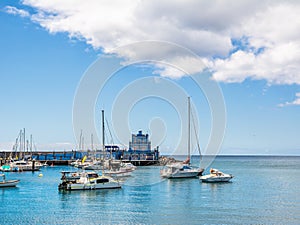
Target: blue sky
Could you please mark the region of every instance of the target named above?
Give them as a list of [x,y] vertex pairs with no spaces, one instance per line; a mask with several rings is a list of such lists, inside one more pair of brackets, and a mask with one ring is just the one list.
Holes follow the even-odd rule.
[[[300,4],[291,0],[273,3],[266,1],[257,1],[255,5],[248,1],[237,3],[229,1],[232,7],[226,7],[217,1],[191,1],[180,14],[175,11],[184,4],[179,1],[173,4],[167,1],[147,3],[116,1],[109,3],[105,1],[78,2],[74,5],[67,0],[63,5],[57,1],[45,1],[41,3],[31,0],[25,1],[0,1],[0,27],[1,31],[0,52],[0,100],[1,104],[0,131],[0,149],[10,149],[20,129],[25,127],[28,133],[32,134],[39,149],[70,149],[76,146],[72,119],[74,98],[81,80],[85,73],[99,57],[110,57],[114,54],[133,61],[148,54],[161,54],[161,58],[167,58],[175,66],[156,63],[130,65],[115,73],[98,96],[95,108],[95,123],[100,124],[100,109],[105,109],[109,126],[113,128],[112,106],[121,92],[141,78],[151,77],[176,86],[192,99],[195,113],[199,121],[199,132],[201,146],[204,152],[209,141],[212,121],[211,109],[203,91],[193,83],[193,79],[174,67],[191,68],[191,73],[200,73],[219,85],[222,91],[226,108],[226,128],[223,142],[220,149],[221,154],[300,154],[300,148],[300,74],[300,59],[299,14]],[[156,96],[145,98],[128,112],[128,121],[131,133],[141,129],[151,134],[154,143],[158,143],[162,152],[171,153],[177,146],[181,135],[186,134],[186,123],[181,128],[181,123],[186,114],[180,115],[170,103]],[[196,54],[208,67],[194,67],[193,59],[187,59],[187,55],[170,55],[171,50],[159,49],[150,49],[146,52],[138,50],[135,56],[113,50],[120,46],[136,42],[149,40],[166,41],[185,47]],[[143,87],[136,90],[136,95],[143,96]],[[85,131],[85,140],[90,140],[90,131]],[[225,18],[221,21],[215,18],[215,13]],[[288,19],[277,20],[281,15],[288,15]],[[158,129],[163,133],[162,137],[153,132]],[[173,93],[171,89],[166,88],[164,94]],[[113,142],[119,142],[114,134]],[[98,136],[101,127],[97,125]],[[204,11],[199,16],[196,12]]]

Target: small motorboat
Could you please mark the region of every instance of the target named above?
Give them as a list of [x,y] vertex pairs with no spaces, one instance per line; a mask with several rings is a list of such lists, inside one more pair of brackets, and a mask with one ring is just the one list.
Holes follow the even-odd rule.
[[130,162],[126,163],[122,162],[121,164],[121,168],[125,169],[127,171],[131,171],[131,172],[135,170],[136,170],[137,167],[135,166],[131,163]]
[[211,168],[210,170],[210,174],[201,176],[199,178],[202,182],[213,183],[223,182],[227,182],[231,180],[233,177],[234,176],[230,174],[226,174],[216,169]]
[[9,172],[15,172],[32,171],[39,171],[42,166],[43,166],[40,162],[33,160],[27,160],[21,159],[23,160],[12,161],[9,163],[0,167],[1,172],[2,171]]
[[14,187],[21,181],[19,180],[6,180],[5,175],[6,174],[0,174],[1,178],[2,176],[2,181],[0,181],[0,188],[5,187]]

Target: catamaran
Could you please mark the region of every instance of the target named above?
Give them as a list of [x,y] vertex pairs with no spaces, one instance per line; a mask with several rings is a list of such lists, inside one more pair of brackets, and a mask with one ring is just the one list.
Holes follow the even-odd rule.
[[98,175],[96,172],[80,172],[82,173],[74,172],[62,172],[62,182],[60,183],[58,188],[61,190],[73,191],[74,190],[85,190],[106,189],[110,189],[121,188],[121,183],[120,185],[119,181],[115,180],[111,177]]

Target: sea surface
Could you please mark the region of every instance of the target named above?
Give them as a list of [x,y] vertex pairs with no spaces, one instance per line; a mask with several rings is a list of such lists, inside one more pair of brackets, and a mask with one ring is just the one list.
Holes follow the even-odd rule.
[[[145,167],[138,167],[131,177],[124,181],[122,189],[63,192],[58,191],[57,187],[60,181],[60,171],[76,169],[66,166],[45,167],[39,172],[6,173],[6,179],[20,179],[21,181],[16,188],[10,188],[0,189],[0,224],[300,224],[300,157],[260,156],[218,156],[210,166],[226,173],[230,173],[234,175],[231,183],[215,184],[200,183],[199,179],[188,179],[168,180],[160,178],[159,172],[162,167],[155,166]],[[197,164],[198,158],[193,158],[192,163]],[[209,168],[204,172],[208,173]],[[40,178],[39,174],[44,174]]]

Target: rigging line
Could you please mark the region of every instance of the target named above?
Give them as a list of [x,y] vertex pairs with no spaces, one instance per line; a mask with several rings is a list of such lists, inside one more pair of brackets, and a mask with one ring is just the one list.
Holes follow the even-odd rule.
[[36,144],[34,140],[34,138],[32,138],[33,148],[33,150],[37,151],[37,147]]
[[110,127],[108,123],[107,119],[104,120],[106,120],[107,128],[109,132],[111,140],[111,144],[113,145],[114,143],[111,131],[109,127]]
[[198,135],[196,130],[194,118],[192,110],[191,109],[191,114],[193,122],[193,124],[192,122],[193,126],[196,138],[197,144],[198,149],[200,157],[200,160],[202,160],[202,156],[199,142]]

